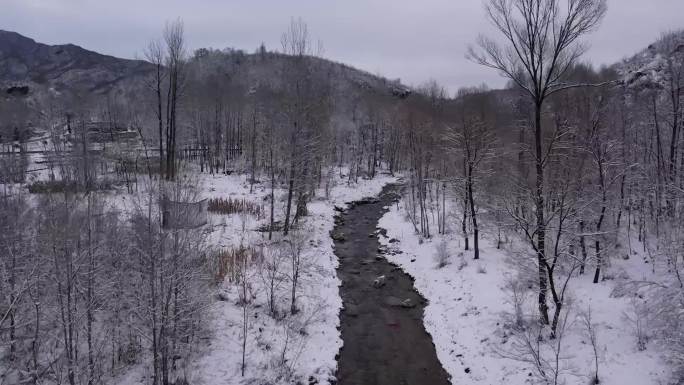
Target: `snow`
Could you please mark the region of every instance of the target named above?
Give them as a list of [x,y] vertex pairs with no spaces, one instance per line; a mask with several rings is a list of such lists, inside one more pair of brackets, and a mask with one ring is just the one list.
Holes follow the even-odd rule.
[[[269,315],[265,292],[257,271],[252,272],[251,302],[248,307],[248,323],[245,376],[241,375],[243,311],[237,284],[226,281],[215,287],[206,319],[209,334],[201,341],[199,351],[184,370],[191,384],[279,384],[316,381],[320,384],[333,383],[337,365],[336,357],[342,344],[339,329],[339,314],[342,306],[336,269],[338,265],[329,233],[334,227],[335,206],[345,207],[348,202],[379,194],[384,185],[396,181],[393,176],[383,175],[351,185],[342,177],[346,169],[335,175],[328,199],[321,188],[308,207],[309,213],[301,227],[308,237],[303,259],[307,261],[298,297],[299,313],[276,320]],[[512,254],[529,253],[525,245],[511,241],[498,250],[494,239],[486,233],[481,242],[481,260],[473,261],[471,252],[460,253],[462,246],[461,234],[453,233],[422,241],[405,217],[401,207],[397,203],[382,217],[377,227],[387,229],[387,237],[379,239],[390,251],[386,258],[415,278],[415,287],[429,302],[425,310],[424,324],[434,341],[438,357],[455,384],[532,384],[530,365],[504,357],[510,350],[509,316],[513,308],[505,284],[515,273],[510,262]],[[593,369],[593,353],[577,316],[579,312],[591,306],[599,340],[601,383],[609,385],[643,385],[667,383],[671,375],[662,355],[662,348],[651,341],[643,352],[638,350],[631,324],[625,315],[633,312],[630,298],[611,296],[617,283],[632,280],[658,280],[661,276],[644,263],[645,255],[633,253],[631,259],[614,258],[608,273],[615,278],[592,285],[590,274],[570,280],[569,295],[573,302],[568,334],[564,340],[564,351],[573,374],[565,376],[568,384],[587,384]],[[258,226],[266,224],[268,219],[235,214],[225,215],[210,214],[206,229],[210,246],[215,249],[228,249],[242,244],[259,246],[267,243],[267,234],[254,231]],[[251,193],[247,175],[201,174],[195,182],[201,198],[236,198],[259,202],[268,208],[269,183],[256,184]],[[134,210],[136,193],[102,192],[109,204],[129,213]],[[144,383],[150,371],[143,363],[128,370],[114,382],[124,384]],[[451,253],[450,263],[441,269],[436,266],[435,248],[444,239]],[[289,283],[285,282],[278,292],[283,315],[289,307]],[[283,218],[284,190],[276,189],[276,219]],[[529,301],[527,313],[534,313],[533,301]]]
[[[279,298],[282,318],[276,320],[269,314],[265,292],[256,267],[250,274],[252,300],[248,307],[248,321],[245,376],[241,375],[243,316],[238,284],[226,281],[212,288],[210,305],[206,312],[206,335],[202,335],[193,359],[182,363],[181,373],[191,384],[286,384],[315,380],[319,385],[334,382],[337,365],[336,357],[342,345],[339,316],[342,306],[336,269],[338,265],[330,233],[334,226],[335,206],[345,208],[347,203],[367,197],[378,195],[385,184],[396,181],[395,176],[379,175],[372,179],[359,179],[357,183],[349,183],[346,176],[349,170],[342,168],[333,173],[329,196],[325,198],[325,189],[319,188],[308,206],[309,212],[300,225],[307,238],[303,259],[307,261],[307,267],[302,274],[297,300],[299,311],[296,315],[288,315],[290,295],[289,281],[280,287]],[[257,228],[268,223],[270,185],[267,181],[255,184],[251,193],[248,175],[200,174],[188,168],[186,176],[180,176],[181,182],[193,184],[198,190],[198,199],[213,198],[244,199],[264,205],[266,215],[260,218],[242,214],[222,215],[209,213],[209,223],[203,228],[209,247],[214,250],[228,250],[241,244],[259,247],[267,243],[267,233],[257,232]],[[109,208],[115,208],[125,216],[133,215],[146,198],[147,176],[138,175],[138,183],[131,193],[124,188],[96,192]],[[115,384],[146,384],[151,375],[150,362],[146,359],[129,367],[106,381]],[[276,187],[275,220],[283,220],[286,190]],[[47,171],[35,171],[31,179],[48,180]],[[32,155],[32,170],[42,159],[42,155]],[[280,233],[274,233],[274,241],[282,240]]]
[[[507,315],[513,313],[510,295],[504,288],[506,281],[515,274],[509,260],[514,253],[528,252],[523,244],[505,243],[501,250],[496,250],[496,240],[486,236],[481,241],[480,261],[473,260],[472,251],[462,252],[462,259],[458,256],[463,248],[461,235],[453,233],[427,240],[421,240],[403,214],[403,208],[397,203],[379,221],[378,227],[387,229],[387,238],[379,239],[389,250],[387,259],[415,278],[416,289],[430,302],[425,310],[424,321],[427,331],[432,335],[440,361],[450,375],[454,384],[520,384],[533,383],[532,370],[527,364],[506,357],[511,352],[510,331]],[[573,302],[567,333],[563,340],[563,352],[571,373],[565,376],[567,384],[588,384],[593,371],[593,355],[591,346],[578,316],[581,311],[591,305],[593,322],[597,324],[600,361],[599,372],[601,383],[609,385],[642,385],[667,383],[670,373],[663,359],[661,347],[651,343],[645,351],[638,351],[632,328],[624,313],[630,313],[631,304],[629,298],[612,298],[611,293],[618,280],[608,280],[593,285],[590,274],[571,279],[568,291]],[[639,256],[626,260],[613,260],[609,274],[626,279],[656,278]],[[452,253],[449,265],[439,269],[434,257],[436,245],[444,239]],[[530,300],[525,311],[534,315],[534,301]]]
[[[266,297],[257,277],[253,294],[255,298],[248,308],[249,317],[245,377],[241,376],[242,332],[242,308],[238,303],[239,291],[236,285],[225,282],[218,289],[227,301],[215,300],[209,312],[211,336],[209,345],[187,372],[194,374],[189,379],[192,384],[293,383],[297,381],[308,382],[310,378],[324,384],[333,381],[337,366],[336,356],[342,344],[339,329],[339,314],[342,304],[339,292],[340,282],[336,274],[338,262],[333,250],[333,242],[329,234],[334,226],[334,206],[345,207],[347,202],[378,194],[384,185],[396,179],[390,176],[380,176],[370,180],[360,180],[358,184],[347,185],[346,181],[336,175],[335,186],[331,189],[329,199],[317,198],[308,205],[309,213],[302,227],[308,236],[308,245],[302,258],[310,263],[302,278],[301,291],[298,297],[299,313],[277,320],[269,315]],[[250,194],[246,176],[213,176],[204,179],[203,197],[246,198],[255,201],[268,194],[270,186],[259,186]],[[239,215],[224,216],[212,215],[210,219],[214,230],[210,236],[211,241],[222,248],[240,244],[242,220]],[[257,244],[265,241],[266,233],[251,232],[242,239],[245,243]],[[285,283],[280,301],[289,304],[289,283]],[[252,230],[259,221],[252,221],[246,226]],[[281,359],[285,349],[286,363]],[[283,218],[277,213],[275,218]]]
[[[206,310],[205,325],[191,360],[182,363],[178,375],[186,377],[190,384],[286,384],[315,381],[319,384],[334,383],[337,366],[336,357],[342,345],[339,315],[343,304],[338,290],[341,283],[337,276],[338,261],[333,250],[333,241],[329,235],[334,226],[335,206],[345,208],[350,202],[378,195],[385,184],[397,181],[395,177],[382,174],[371,180],[359,179],[357,183],[349,183],[345,176],[349,172],[343,167],[334,174],[327,199],[323,188],[319,188],[308,206],[308,215],[301,220],[299,226],[306,237],[306,246],[303,253],[306,267],[302,273],[297,298],[299,312],[294,315],[289,314],[290,282],[284,282],[279,289],[280,318],[276,319],[269,314],[265,289],[257,267],[252,267],[249,274],[251,301],[247,308],[249,322],[247,334],[245,376],[241,375],[243,323],[243,309],[240,303],[240,289],[238,284],[227,280],[212,287],[210,305]],[[197,188],[198,199],[222,198],[243,199],[263,205],[266,215],[259,218],[243,214],[224,215],[209,213],[207,225],[203,228],[209,248],[216,251],[233,249],[240,245],[260,247],[269,243],[267,233],[255,231],[268,222],[270,183],[256,183],[251,193],[248,175],[200,174],[187,169],[188,174],[179,178],[181,183],[191,184]],[[137,188],[131,194],[124,189],[96,192],[108,207],[115,208],[125,216],[134,214],[146,197],[147,176],[139,175]],[[151,376],[150,362],[145,356],[142,361],[125,369],[105,381],[114,384],[146,384]],[[283,220],[286,190],[276,188],[275,220]],[[280,232],[274,232],[274,242],[283,241]],[[284,272],[288,269],[289,260],[284,260]]]

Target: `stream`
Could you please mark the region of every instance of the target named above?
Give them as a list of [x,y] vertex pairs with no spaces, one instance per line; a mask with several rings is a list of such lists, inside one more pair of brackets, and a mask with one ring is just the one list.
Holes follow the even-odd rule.
[[437,357],[431,337],[426,331],[423,324],[424,306],[428,303],[414,288],[413,279],[399,268],[386,260],[383,255],[384,251],[378,240],[379,233],[376,228],[378,221],[387,211],[387,207],[397,201],[400,185],[386,185],[378,198],[369,198],[350,204],[347,210],[339,212],[332,235],[335,242],[335,252],[341,262],[337,272],[342,284],[340,289],[344,307],[340,316],[343,345],[339,355],[337,379],[339,385],[450,385],[449,377]]

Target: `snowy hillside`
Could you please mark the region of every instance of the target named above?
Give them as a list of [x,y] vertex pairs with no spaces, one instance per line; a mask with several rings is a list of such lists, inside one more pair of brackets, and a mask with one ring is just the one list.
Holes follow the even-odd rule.
[[634,56],[616,64],[617,69],[622,75],[627,85],[631,87],[660,88],[664,88],[668,79],[668,68],[674,62],[680,61],[684,54],[684,31],[666,33],[656,42]]

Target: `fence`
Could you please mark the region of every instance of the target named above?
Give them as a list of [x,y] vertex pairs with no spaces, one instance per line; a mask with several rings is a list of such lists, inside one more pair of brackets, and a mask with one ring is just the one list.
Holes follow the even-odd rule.
[[207,215],[207,207],[208,201],[205,199],[198,202],[176,202],[166,199],[163,203],[163,224],[165,228],[178,229],[193,229],[204,225],[208,222]]

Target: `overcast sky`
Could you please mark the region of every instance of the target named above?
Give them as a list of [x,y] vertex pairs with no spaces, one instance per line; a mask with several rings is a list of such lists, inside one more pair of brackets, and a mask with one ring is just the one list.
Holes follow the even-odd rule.
[[[324,56],[390,78],[400,78],[409,85],[417,85],[429,79],[435,79],[453,92],[460,87],[486,83],[493,87],[501,87],[505,82],[497,73],[469,62],[464,57],[467,48],[480,33],[491,34],[491,28],[486,21],[481,0],[162,0],[1,0],[0,29],[11,30],[48,44],[73,43],[88,49],[116,56],[130,58],[138,56],[147,42],[159,36],[165,22],[180,16],[184,20],[189,48],[209,47],[218,48],[233,47],[253,51],[263,40],[269,49],[278,49],[280,36],[287,27],[291,17],[302,17],[308,25],[312,36],[322,41],[325,49]],[[609,0],[608,14],[599,31],[591,35],[591,48],[586,58],[597,64],[609,64],[644,48],[666,30],[684,28],[684,0]]]

